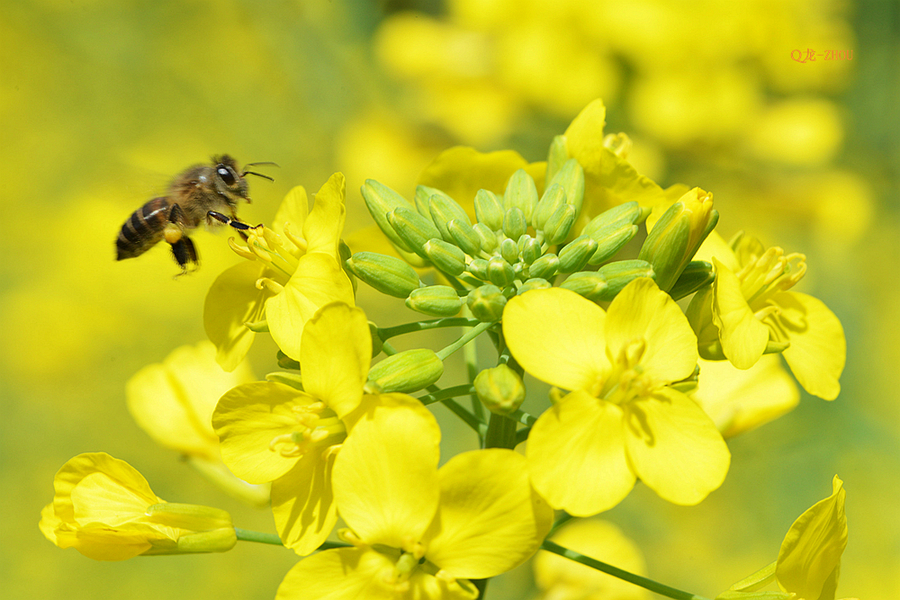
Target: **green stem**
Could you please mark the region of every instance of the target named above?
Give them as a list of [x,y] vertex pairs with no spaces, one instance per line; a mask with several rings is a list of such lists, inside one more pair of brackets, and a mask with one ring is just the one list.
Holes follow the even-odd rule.
[[[283,546],[282,542],[278,535],[270,533],[257,532],[257,531],[235,528],[236,536],[239,541],[246,541]],[[316,550],[326,550],[336,548],[350,547],[350,545],[342,542],[331,542],[325,541]]]
[[482,323],[476,319],[461,317],[452,317],[450,318],[444,318],[427,321],[419,321],[391,327],[378,329],[378,335],[383,340],[409,333],[434,329],[452,327],[472,327]]
[[494,324],[493,322],[479,322],[479,324],[473,327],[466,333],[454,342],[436,353],[439,358],[443,361],[457,350],[461,348],[471,341]]
[[629,572],[563,547],[549,540],[545,540],[540,548],[624,580],[655,593],[677,600],[709,600],[704,597],[679,590],[638,575]]
[[458,416],[478,434],[480,438],[486,435],[487,427],[481,422],[471,413],[464,407],[452,399],[448,398],[448,399],[441,400],[441,403]]
[[398,353],[398,352],[389,342],[385,341],[382,344],[382,350],[386,356],[392,356]]
[[516,444],[516,421],[501,415],[491,413],[490,418],[484,440],[483,448],[504,448],[513,449]]
[[470,384],[462,384],[462,385],[445,388],[439,391],[419,397],[419,400],[425,405],[431,404],[435,402],[443,401],[450,398],[472,394],[474,393],[474,387]]

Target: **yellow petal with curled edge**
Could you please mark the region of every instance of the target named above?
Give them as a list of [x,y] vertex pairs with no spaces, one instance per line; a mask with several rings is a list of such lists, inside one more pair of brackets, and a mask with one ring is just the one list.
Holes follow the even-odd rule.
[[437,467],[439,456],[440,430],[433,416],[417,399],[401,394],[382,394],[377,396],[366,396],[360,409],[363,414],[353,426],[336,459],[333,476],[334,495],[340,515],[361,540],[368,544],[381,544],[401,549],[412,540],[419,540],[433,519],[438,506],[439,486]]
[[606,355],[606,342],[603,334],[606,315],[602,308],[571,291],[559,288],[551,288],[531,291],[511,299],[503,309],[503,331],[506,342],[516,360],[528,373],[541,380],[567,390],[583,390],[596,394],[610,368]]
[[344,225],[346,211],[344,202],[345,198],[345,179],[343,173],[334,173],[314,196],[314,205],[302,229],[304,238],[309,242],[307,252],[324,252],[339,260],[339,244]]
[[288,572],[277,591],[276,600],[303,600],[313,598],[319,598],[331,600],[357,600],[361,598],[376,600],[391,600],[397,598],[394,588],[387,583],[393,574],[393,564],[388,556],[372,550],[361,550],[354,547],[327,550],[311,556],[299,562]]
[[321,308],[307,323],[303,331],[300,359],[303,371],[303,388],[313,396],[322,400],[342,418],[357,407],[361,401],[370,363],[372,348],[371,336],[366,315],[362,310],[343,303],[332,303]]
[[427,559],[454,576],[475,579],[494,577],[519,565],[533,555],[552,526],[553,510],[531,487],[525,457],[511,450],[495,448],[467,452],[454,457],[440,469],[440,505],[434,522],[426,535]]
[[284,544],[303,557],[310,554],[320,546],[330,534],[337,521],[336,507],[333,500],[332,475],[334,456],[330,454],[326,456],[319,452],[305,454],[289,472],[273,482],[271,492],[272,510],[277,530]]
[[625,404],[626,442],[628,458],[639,478],[664,499],[679,505],[695,505],[723,483],[730,464],[730,451],[712,421],[695,402],[683,394],[670,388],[660,388],[648,397]]
[[306,323],[315,313],[321,307],[332,302],[343,302],[351,306],[355,304],[351,283],[335,258],[322,252],[305,254],[298,261],[297,269],[281,292],[267,301],[266,306],[267,320],[272,337],[286,355],[296,360],[300,359],[301,334]]
[[782,543],[778,557],[775,575],[779,586],[783,591],[795,593],[798,598],[817,600],[834,599],[838,579],[841,557],[847,543],[848,531],[844,507],[846,493],[841,479],[836,474],[833,480],[833,492],[831,496],[818,502],[802,514],[792,525]]
[[763,354],[769,339],[769,329],[756,318],[741,291],[741,285],[734,273],[717,260],[713,258],[716,272],[716,280],[714,284],[713,307],[713,320],[718,330],[724,354],[734,366],[740,369],[747,369],[753,366]]
[[797,379],[807,392],[827,400],[834,400],[840,392],[839,379],[846,362],[846,340],[841,323],[823,302],[811,296],[795,292],[783,292],[773,296],[772,301],[779,307],[779,313],[773,318],[779,331],[789,339],[791,345],[783,353],[784,357]]
[[564,510],[575,516],[590,516],[612,508],[628,495],[635,483],[635,476],[626,460],[622,409],[617,405],[597,399],[582,391],[576,391],[566,396],[539,417],[530,434],[527,449],[528,468],[534,486],[553,508]]
[[246,327],[246,323],[253,323],[262,320],[265,309],[265,302],[275,294],[268,288],[257,289],[256,283],[264,274],[266,267],[263,263],[256,261],[243,261],[221,273],[211,286],[204,303],[204,326],[207,336],[217,348],[216,360],[225,371],[232,371],[242,362],[254,340],[256,334]]
[[698,359],[697,339],[687,319],[672,298],[657,287],[654,281],[648,278],[638,278],[627,285],[616,297],[611,304],[607,316],[605,336],[610,358],[617,362],[623,353],[627,355],[637,340],[643,345],[643,351],[639,359],[640,368],[645,376],[666,383],[679,381],[691,375]]

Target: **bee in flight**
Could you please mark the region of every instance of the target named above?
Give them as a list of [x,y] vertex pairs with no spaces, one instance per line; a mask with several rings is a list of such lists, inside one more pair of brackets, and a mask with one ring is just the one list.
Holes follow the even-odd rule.
[[212,157],[212,164],[194,165],[177,175],[169,186],[167,195],[151,199],[131,215],[121,228],[116,241],[117,261],[139,256],[162,240],[170,244],[175,260],[185,274],[189,265],[198,267],[198,256],[192,240],[188,237],[187,232],[198,227],[204,221],[209,225],[221,223],[232,227],[245,237],[244,232],[252,227],[236,218],[236,210],[239,199],[251,201],[245,176],[253,175],[274,181],[271,177],[245,169],[257,165],[276,165],[270,162],[248,163],[242,171],[233,157],[226,155]]

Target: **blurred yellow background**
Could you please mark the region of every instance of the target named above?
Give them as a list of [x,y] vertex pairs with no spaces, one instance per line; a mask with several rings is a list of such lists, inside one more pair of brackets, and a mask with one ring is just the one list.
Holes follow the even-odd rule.
[[[900,221],[897,216],[900,193],[900,3],[777,0],[736,3],[723,0],[610,2],[595,0],[347,0],[292,2],[210,1],[6,0],[0,20],[0,163],[3,167],[0,343],[0,479],[7,497],[0,505],[0,579],[8,598],[270,598],[296,557],[280,548],[243,544],[223,555],[141,558],[117,564],[99,563],[50,545],[36,528],[40,510],[52,497],[52,476],[67,459],[81,452],[106,451],[140,469],[158,495],[170,501],[216,505],[231,511],[238,527],[272,531],[271,515],[224,497],[136,426],[125,409],[124,382],[145,364],[161,361],[173,348],[203,340],[202,308],[206,290],[220,271],[239,260],[225,245],[226,234],[199,233],[194,237],[203,266],[196,274],[172,280],[177,268],[164,247],[123,263],[114,262],[114,239],[123,221],[181,169],[227,151],[242,162],[275,161],[275,183],[251,179],[252,204],[239,208],[248,223],[266,222],[294,184],[313,192],[338,169],[348,175],[348,230],[369,223],[357,190],[372,177],[410,196],[418,174],[440,150],[457,143],[483,150],[514,148],[530,160],[543,160],[549,143],[590,100],[604,98],[609,132],[623,131],[633,138],[632,164],[664,186],[679,182],[713,191],[725,238],[743,228],[768,244],[807,254],[810,271],[799,290],[820,297],[840,317],[848,337],[848,357],[841,396],[831,404],[805,395],[794,413],[730,442],[734,461],[725,485],[697,508],[670,506],[642,487],[608,515],[643,550],[651,578],[710,597],[774,559],[786,530],[802,511],[828,495],[835,472],[845,481],[850,534],[838,596],[900,598],[900,393],[896,365],[900,358]],[[488,598],[527,598],[537,595],[528,566],[490,583]],[[251,357],[260,376],[273,368],[274,345],[257,342]]]

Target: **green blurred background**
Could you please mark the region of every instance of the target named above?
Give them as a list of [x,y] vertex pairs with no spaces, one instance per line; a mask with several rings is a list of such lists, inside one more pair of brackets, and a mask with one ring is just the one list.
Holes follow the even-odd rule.
[[[850,536],[838,596],[900,598],[900,393],[898,387],[900,304],[898,198],[900,194],[900,3],[831,1],[669,2],[454,0],[215,1],[3,0],[0,21],[0,163],[3,167],[0,343],[0,477],[6,497],[0,504],[0,578],[5,598],[271,598],[296,556],[276,547],[242,544],[222,555],[134,559],[123,563],[99,563],[50,545],[37,530],[40,509],[52,499],[52,476],[68,458],[85,451],[105,451],[134,465],[166,500],[216,505],[231,510],[239,527],[272,531],[271,514],[241,506],[213,489],[136,426],[125,409],[124,384],[133,373],[179,346],[202,340],[202,298],[217,273],[238,260],[226,247],[226,235],[196,234],[203,265],[197,274],[172,280],[176,267],[162,247],[137,260],[115,263],[112,243],[124,219],[186,166],[226,151],[242,161],[277,161],[276,183],[251,180],[253,203],[239,210],[249,223],[267,221],[294,184],[313,192],[337,169],[348,175],[348,230],[368,223],[357,189],[369,177],[410,195],[419,172],[442,148],[461,143],[486,151],[512,147],[531,160],[542,160],[549,142],[590,100],[602,96],[608,107],[608,132],[625,131],[633,138],[632,164],[664,186],[679,182],[713,191],[721,216],[719,230],[727,237],[741,229],[808,258],[809,272],[799,290],[822,298],[844,323],[849,344],[841,397],[830,404],[807,395],[790,415],[731,441],[733,464],[726,484],[699,507],[674,507],[641,487],[607,515],[643,548],[652,578],[710,597],[775,558],[784,533],[800,512],[827,495],[835,472],[845,480]],[[489,598],[526,598],[536,595],[527,565],[491,584]],[[257,342],[251,357],[260,376],[272,368],[273,345]],[[843,59],[798,63],[790,53],[841,51]]]

